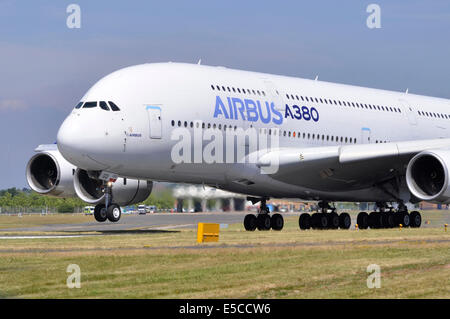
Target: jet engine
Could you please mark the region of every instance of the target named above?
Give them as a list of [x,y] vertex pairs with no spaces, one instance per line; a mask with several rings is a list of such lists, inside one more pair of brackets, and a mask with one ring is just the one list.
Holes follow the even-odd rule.
[[[121,206],[130,205],[144,201],[150,194],[152,190],[153,184],[151,181],[122,178],[118,178],[114,183],[112,189],[113,202]],[[103,183],[102,181],[89,175],[89,173],[85,170],[77,168],[75,172],[73,182],[76,194],[85,202],[92,204],[104,203],[105,199],[105,194],[102,187]]]
[[58,197],[74,197],[75,193],[73,185],[73,174],[75,171],[75,167],[65,160],[56,148],[56,145],[41,145],[36,150],[37,154],[31,157],[26,167],[26,176],[29,187],[38,193]]
[[449,166],[450,168],[450,150],[430,150],[419,153],[411,159],[407,166],[406,179],[407,184],[410,191],[414,196],[420,200],[438,203],[450,203]]

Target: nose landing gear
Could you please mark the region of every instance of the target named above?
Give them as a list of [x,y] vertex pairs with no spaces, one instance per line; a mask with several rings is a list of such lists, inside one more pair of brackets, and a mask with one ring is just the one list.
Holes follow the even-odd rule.
[[107,220],[114,222],[118,222],[121,217],[121,209],[119,205],[113,203],[112,188],[112,182],[107,182],[104,187],[105,197],[105,204],[101,203],[96,205],[94,211],[94,218],[99,222],[103,222]]

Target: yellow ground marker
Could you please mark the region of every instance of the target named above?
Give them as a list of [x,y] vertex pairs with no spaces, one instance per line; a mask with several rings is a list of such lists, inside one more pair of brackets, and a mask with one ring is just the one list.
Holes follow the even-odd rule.
[[214,223],[198,223],[197,240],[198,243],[209,242],[218,242],[219,240],[219,234],[220,224]]

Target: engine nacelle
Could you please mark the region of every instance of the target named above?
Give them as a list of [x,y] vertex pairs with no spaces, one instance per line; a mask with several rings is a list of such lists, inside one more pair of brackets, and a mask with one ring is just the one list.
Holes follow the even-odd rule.
[[75,192],[73,184],[73,174],[75,171],[75,167],[62,157],[55,145],[41,145],[36,150],[38,153],[31,157],[26,168],[26,176],[29,187],[38,193],[58,197],[75,197]]
[[[144,201],[150,194],[152,190],[153,184],[151,181],[122,178],[118,178],[114,183],[112,189],[113,202],[121,206],[130,205]],[[73,182],[76,194],[84,201],[91,204],[103,203],[105,200],[105,195],[102,189],[103,182],[99,179],[91,178],[86,170],[77,168],[75,172]]]
[[407,167],[406,180],[409,190],[414,196],[420,200],[438,203],[450,203],[449,166],[450,168],[450,150],[430,150],[419,153],[411,159]]

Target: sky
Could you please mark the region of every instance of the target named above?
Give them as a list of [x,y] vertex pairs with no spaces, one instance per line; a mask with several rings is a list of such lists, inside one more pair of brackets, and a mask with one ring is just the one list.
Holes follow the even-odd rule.
[[[100,78],[120,68],[136,64],[169,61],[195,63],[201,58],[203,64],[308,78],[318,77],[322,80],[399,91],[409,89],[410,93],[450,98],[450,1],[394,1],[263,1],[202,1],[61,1],[20,1],[0,0],[0,189],[12,187],[27,187],[24,168],[36,145],[55,142],[59,126],[86,91]],[[81,28],[68,28],[66,22],[69,15],[66,10],[71,3],[79,5],[81,12]],[[368,28],[366,21],[370,14],[366,10],[370,3],[378,4],[381,11],[381,28]]]

